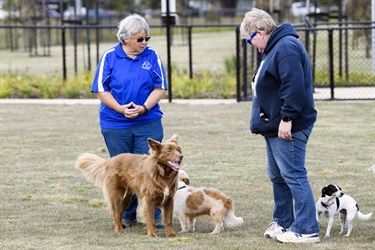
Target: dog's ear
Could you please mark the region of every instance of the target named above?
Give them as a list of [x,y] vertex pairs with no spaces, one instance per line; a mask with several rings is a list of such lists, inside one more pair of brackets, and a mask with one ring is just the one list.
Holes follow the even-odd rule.
[[162,145],[161,144],[161,143],[150,138],[148,138],[148,142],[151,150],[158,151],[159,151]]
[[177,144],[178,142],[178,134],[175,134],[167,141],[172,142]]
[[190,181],[189,178],[183,177],[185,178],[181,178],[181,182],[182,180],[186,185],[190,185]]
[[325,197],[326,192],[326,188],[325,186],[322,190],[322,197]]

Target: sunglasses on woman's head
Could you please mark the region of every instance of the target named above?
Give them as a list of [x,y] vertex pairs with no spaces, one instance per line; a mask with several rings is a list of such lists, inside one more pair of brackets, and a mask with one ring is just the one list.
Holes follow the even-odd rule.
[[147,37],[140,37],[135,40],[139,43],[140,43],[144,41],[144,39],[147,43],[151,38],[150,36],[145,36]]

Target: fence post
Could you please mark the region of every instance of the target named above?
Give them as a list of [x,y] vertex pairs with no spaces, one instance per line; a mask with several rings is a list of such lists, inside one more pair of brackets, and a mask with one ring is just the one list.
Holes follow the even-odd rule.
[[167,64],[168,70],[168,96],[169,102],[172,102],[172,79],[171,74],[172,76],[171,59],[171,39],[170,35],[171,31],[170,19],[170,8],[169,1],[166,1],[166,24],[167,52],[167,60],[168,66]]
[[61,30],[62,34],[62,57],[63,63],[62,61],[63,67],[63,77],[64,83],[67,78],[66,60],[66,37],[65,35],[66,31],[64,26],[63,25]]
[[190,24],[188,27],[188,38],[189,54],[189,76],[191,80],[193,77],[193,70],[192,63],[193,65],[192,58],[192,27]]
[[243,95],[243,99],[246,100],[248,99],[247,87],[248,83],[248,79],[247,75],[248,71],[247,58],[247,43],[244,41],[242,41],[243,53],[243,70],[242,74],[243,82],[242,87]]
[[328,32],[329,53],[329,72],[331,96],[331,99],[334,99],[334,65],[333,48],[333,29],[329,29]]
[[236,39],[236,86],[237,98],[237,102],[240,102],[241,100],[241,91],[240,84],[241,86],[240,77],[240,56],[240,38],[239,40],[240,35],[239,26],[236,26],[235,31]]

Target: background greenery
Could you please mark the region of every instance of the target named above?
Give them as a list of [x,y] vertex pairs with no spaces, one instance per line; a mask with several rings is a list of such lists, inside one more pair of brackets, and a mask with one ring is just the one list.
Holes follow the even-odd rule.
[[[176,238],[166,238],[164,230],[158,230],[158,238],[148,238],[142,224],[121,234],[114,233],[112,219],[103,200],[102,192],[86,180],[73,166],[78,155],[84,152],[92,152],[108,158],[98,123],[98,105],[68,105],[16,104],[0,102],[0,169],[1,173],[0,190],[0,249],[7,249],[199,249],[319,249],[342,250],[373,249],[375,238],[375,218],[368,221],[354,220],[354,228],[350,237],[339,236],[339,220],[336,216],[331,238],[322,240],[320,244],[298,245],[285,245],[263,238],[263,233],[272,219],[273,202],[271,184],[266,173],[265,143],[262,137],[253,135],[249,132],[250,102],[208,105],[193,102],[189,104],[169,103],[164,100],[161,104],[164,114],[165,139],[178,132],[184,155],[184,168],[191,177],[192,185],[218,188],[234,199],[237,215],[244,218],[245,224],[239,228],[229,229],[218,235],[209,235],[214,226],[206,216],[198,219],[195,233],[178,234]],[[321,188],[331,183],[339,184],[345,193],[355,198],[363,213],[375,212],[374,185],[375,176],[371,169],[375,162],[375,109],[373,101],[342,102],[316,102],[319,117],[309,142],[306,165],[315,198],[319,197]],[[180,230],[178,219],[174,216],[174,227],[176,231]],[[322,219],[322,236],[326,229],[327,220]]]
[[[50,76],[45,75],[37,76],[22,72],[9,72],[6,74],[0,74],[0,98],[43,98],[47,99],[56,98],[67,98],[71,99],[78,98],[96,98],[90,91],[94,74],[93,72],[85,71],[77,76],[70,76],[65,82],[61,76],[54,75]],[[231,57],[225,60],[225,71],[220,72],[201,69],[196,72],[194,79],[190,79],[189,74],[186,69],[179,69],[173,66],[173,74],[172,79],[173,85],[172,89],[174,98],[181,98],[185,99],[196,98],[220,98],[222,99],[235,98],[236,94],[236,80],[233,76],[235,73],[235,57]]]

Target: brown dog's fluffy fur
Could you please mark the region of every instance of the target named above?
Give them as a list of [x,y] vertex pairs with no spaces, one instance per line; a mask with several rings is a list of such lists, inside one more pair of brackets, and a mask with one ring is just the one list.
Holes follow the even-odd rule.
[[217,234],[224,230],[224,226],[229,227],[233,227],[241,225],[245,221],[240,217],[236,217],[234,213],[234,207],[232,198],[226,195],[217,189],[211,188],[195,187],[189,186],[190,182],[189,178],[185,171],[180,170],[178,176],[179,176],[178,189],[175,195],[174,204],[174,212],[178,214],[179,216],[181,227],[181,232],[195,231],[195,225],[196,217],[203,215],[209,215],[215,224],[215,228],[210,234]]
[[164,221],[166,228],[166,234],[169,238],[175,236],[172,226],[173,200],[178,184],[178,172],[183,156],[181,152],[181,147],[177,144],[179,136],[175,134],[167,143],[160,143],[151,139],[147,139],[150,146],[150,155],[141,155],[126,153],[121,154],[106,160],[98,156],[91,154],[83,154],[77,160],[75,167],[83,172],[86,178],[97,186],[102,187],[103,193],[113,217],[116,232],[123,232],[121,221],[123,213],[126,208],[129,204],[132,195],[136,194],[141,201],[143,214],[146,224],[148,236],[156,237],[154,217],[154,212],[155,208],[162,208]]

